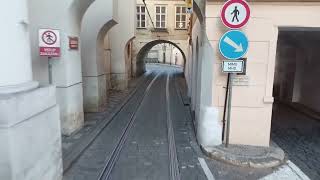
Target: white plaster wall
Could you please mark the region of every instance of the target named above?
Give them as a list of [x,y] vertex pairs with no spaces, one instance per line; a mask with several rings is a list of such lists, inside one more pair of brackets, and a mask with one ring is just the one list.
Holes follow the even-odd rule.
[[[23,179],[28,180],[41,180],[45,179],[50,180],[62,180],[62,155],[59,113],[59,109],[56,103],[56,91],[55,87],[51,86],[49,87],[41,87],[27,92],[8,95],[0,97],[0,142],[3,146],[0,149],[0,175],[1,179],[12,180],[19,180]],[[41,101],[34,101],[37,99],[41,99]]]
[[55,1],[45,0],[41,1],[33,0],[29,0],[30,31],[32,52],[33,68],[33,74],[35,79],[43,84],[48,83],[48,69],[47,58],[43,58],[39,57],[38,48],[38,28],[51,28],[60,30],[61,38],[61,51],[62,56],[59,58],[55,58],[54,65],[54,74],[53,79],[54,83],[58,86],[68,86],[77,83],[81,82],[81,72],[80,51],[73,51],[69,50],[68,40],[68,36],[79,36],[79,28],[75,22],[71,23],[73,19],[77,16],[76,12],[69,12],[68,6],[69,8],[72,1],[65,1],[61,0]]
[[56,102],[56,94],[55,87],[38,87],[38,83],[32,83],[32,74],[29,35],[29,31],[28,0],[15,0],[6,2],[6,6],[1,6],[0,10],[1,20],[7,24],[1,28],[1,41],[0,46],[2,49],[1,57],[2,65],[0,69],[0,142],[2,146],[0,149],[0,175],[1,179],[12,180],[18,180],[22,179],[29,180],[38,180],[42,179],[53,180],[62,180],[61,140],[59,114],[59,109]]
[[84,84],[84,105],[85,111],[92,112],[92,111],[96,112],[100,110],[101,106],[105,104],[107,99],[106,98],[107,91],[106,82],[107,74],[104,44],[104,40],[107,33],[116,23],[118,19],[118,1],[114,0],[104,1],[106,0],[96,0],[88,9],[85,13],[82,20],[81,27],[81,52],[82,72]]
[[[192,32],[192,58],[187,62],[190,63],[191,68],[190,73],[191,71],[190,77],[191,80],[189,88],[191,93],[191,100],[192,106],[191,104],[192,110],[196,111],[197,106],[199,109],[200,104],[199,100],[199,96],[201,89],[199,82],[200,83],[201,64],[202,60],[200,51],[202,38],[201,29],[201,25],[198,19],[194,22]],[[198,118],[198,111],[195,113],[197,113],[196,118]]]
[[0,32],[0,36],[1,40],[0,45],[2,52],[0,56],[0,60],[2,64],[0,68],[0,90],[4,86],[12,86],[26,83],[32,81],[32,74],[30,54],[30,49],[28,32],[28,20],[27,1],[20,1],[16,0],[8,3],[0,8],[0,15],[2,22],[6,22],[5,27],[1,28]]
[[135,37],[136,17],[136,0],[119,0],[119,10],[118,8],[119,15],[118,20],[118,24],[113,27],[110,31],[110,43],[112,51],[111,52],[111,83],[113,89],[126,89],[128,81],[128,70],[132,68],[127,66],[132,64],[126,63],[127,58],[126,55],[127,49],[127,45],[131,39]]
[[96,76],[105,73],[104,66],[100,66],[99,62],[100,60],[98,56],[99,48],[104,48],[98,46],[102,44],[96,43],[101,40],[97,38],[104,38],[107,32],[116,24],[117,14],[118,9],[113,9],[114,3],[118,3],[115,0],[113,1],[96,0],[95,3],[90,6],[84,15],[82,20],[81,27],[81,40],[82,44],[81,49],[83,76]]
[[[48,84],[48,58],[40,57],[38,51],[38,28],[51,28],[60,30],[61,40],[61,57],[57,58],[53,58],[53,84],[57,86],[57,99],[60,106],[64,108],[61,114],[62,133],[67,135],[81,128],[83,124],[83,103],[82,84],[81,63],[80,50],[70,50],[69,47],[68,36],[74,36],[79,37],[80,33],[80,20],[84,12],[93,0],[78,2],[78,0],[68,1],[59,0],[55,1],[45,0],[41,1],[35,0],[29,0],[30,33],[31,41],[31,49],[33,72],[33,78],[43,84]],[[78,98],[65,98],[71,94]],[[72,126],[64,127],[68,124],[72,124]],[[64,130],[69,129],[68,132]]]
[[60,115],[62,120],[61,123],[61,129],[64,135],[69,135],[78,130],[82,127],[84,122],[83,103],[83,90],[82,83],[80,83],[67,88],[57,88],[57,101],[59,102],[60,110]]
[[191,86],[192,82],[192,63],[193,59],[192,57],[193,49],[193,45],[191,44],[188,49],[188,52],[187,56],[185,72],[184,72],[186,79],[186,81],[188,89],[188,96],[191,97],[192,85]]
[[112,56],[111,52],[110,37],[109,39],[110,34],[108,32],[104,39],[104,56],[103,54],[105,61],[104,59],[105,63],[106,77],[106,87],[107,85],[106,89],[108,90],[111,89],[111,56]]
[[192,35],[192,45],[190,46],[189,57],[187,61],[186,70],[185,74],[188,84],[189,94],[191,97],[191,106],[195,113],[195,121],[197,136],[198,141],[201,146],[213,146],[221,144],[221,126],[218,120],[218,113],[216,108],[212,107],[212,103],[210,99],[212,98],[212,84],[213,64],[215,60],[211,45],[210,44],[206,37],[204,29],[199,20],[197,18],[193,24]]
[[[238,86],[234,87],[232,116],[231,123],[231,143],[236,144],[256,145],[263,146],[269,146],[272,108],[273,99],[272,94],[277,41],[278,35],[278,27],[320,27],[320,22],[316,19],[320,19],[320,14],[318,11],[320,4],[318,3],[256,3],[251,3],[252,13],[252,17],[249,23],[243,30],[248,36],[250,43],[248,54],[247,53],[248,63],[247,71],[250,81],[249,86]],[[226,81],[226,75],[221,73],[220,64],[223,59],[218,52],[217,45],[220,37],[227,30],[220,21],[219,13],[223,3],[207,3],[206,17],[207,33],[214,50],[217,61],[214,66],[215,71],[214,78],[215,76],[213,91],[214,96],[212,100],[214,106],[219,107],[220,111],[220,120],[224,102],[224,88]]]
[[[192,88],[191,89],[191,108],[194,112],[196,109],[196,105],[197,107],[196,101],[196,97],[198,89],[197,84],[197,79],[198,73],[197,71],[199,63],[198,62],[199,60],[197,56],[197,47],[200,49],[200,48],[199,44],[198,47],[197,45],[199,42],[198,34],[194,37],[193,41],[193,45],[192,60],[192,66],[191,64],[192,70],[192,78],[191,84]],[[197,117],[196,118],[197,120]]]

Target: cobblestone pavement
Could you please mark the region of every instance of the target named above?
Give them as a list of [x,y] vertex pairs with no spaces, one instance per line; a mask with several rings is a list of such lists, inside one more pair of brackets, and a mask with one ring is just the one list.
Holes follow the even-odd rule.
[[294,163],[311,179],[316,180],[320,180],[320,122],[312,119],[285,106],[280,104],[275,104],[274,107],[272,125],[272,138],[287,154],[289,159]]
[[[153,86],[149,96],[141,107],[141,111],[137,113],[137,118],[136,123],[128,140],[115,167],[111,177],[112,180],[126,180],[130,179],[143,180],[169,180],[169,159],[166,118],[165,83],[166,75]],[[194,150],[188,134],[190,129],[191,119],[186,116],[189,112],[184,106],[176,87],[175,78],[171,78],[169,87],[170,97],[170,105],[172,113],[171,117],[173,124],[178,161],[181,179],[184,180],[206,180],[205,175],[198,161],[198,154]],[[168,70],[165,66],[163,70]]]
[[[81,155],[78,159],[64,175],[64,180],[97,180],[106,162],[110,157],[115,146],[125,126],[129,121],[132,114],[142,101],[141,110],[136,112],[136,120],[133,126],[116,163],[112,171],[110,180],[168,180],[169,169],[167,129],[166,124],[165,77],[163,74],[151,87],[149,95],[144,98],[144,92],[151,79],[145,81],[134,96],[127,103],[123,108],[95,139],[92,143]],[[198,158],[203,158],[208,167],[216,180],[256,180],[267,176],[280,169],[277,168],[261,169],[243,168],[227,164],[214,160],[205,157],[201,151],[196,141],[194,127],[190,109],[190,100],[187,96],[187,90],[181,69],[170,70],[170,67],[161,66],[161,70],[165,75],[169,70],[174,76],[170,82],[170,108],[173,113],[171,115],[175,138],[179,169],[182,180],[207,180],[203,167],[203,161],[200,165]],[[109,99],[109,104],[115,107],[122,101],[124,101],[129,92],[114,92]],[[107,115],[107,112],[88,114],[86,117],[96,121],[104,121]],[[153,71],[159,67],[153,65],[148,67]],[[278,133],[278,138],[283,136]],[[63,143],[67,143],[66,138]],[[304,168],[297,163],[300,168]],[[292,161],[296,163],[293,157]]]
[[[232,165],[227,164],[213,159],[210,159],[203,155],[196,141],[195,133],[191,115],[189,114],[188,118],[183,121],[184,127],[182,132],[188,137],[190,144],[191,148],[187,147],[187,151],[194,151],[193,159],[190,155],[188,156],[192,159],[191,163],[185,163],[187,164],[196,165],[199,169],[199,171],[203,171],[199,165],[199,163],[194,160],[194,155],[204,158],[210,170],[214,176],[215,180],[256,180],[265,176],[272,173],[275,170],[270,168],[268,169],[264,169],[244,168]],[[187,97],[187,89],[185,79],[180,75],[177,82],[179,85],[181,93],[185,103],[186,112],[190,112],[190,107],[191,106],[187,106],[190,103]],[[182,172],[187,170],[182,169]],[[179,122],[182,123],[182,121]]]
[[123,91],[109,90],[108,92],[108,96],[107,103],[104,108],[106,110],[100,113],[85,113],[84,117],[85,121],[84,128],[82,129],[70,136],[63,136],[62,139],[62,144],[63,150],[64,152],[68,151],[68,149],[72,147],[72,145],[76,143],[83,138],[83,136],[87,135],[87,132],[93,131],[91,130],[96,127],[96,125],[106,117],[111,115],[119,105],[129,94],[136,86],[140,79],[130,80],[129,88],[128,89]]
[[[167,131],[165,89],[166,85],[167,67],[161,71],[165,72],[154,84],[151,88],[149,93],[143,100],[140,111],[137,111],[136,120],[131,133],[127,140],[118,160],[113,168],[110,180],[168,180],[169,170],[169,155]],[[123,128],[130,118],[131,113],[137,106],[137,102],[141,102],[142,93],[139,89],[139,93],[132,98],[124,108],[106,128],[101,133],[88,148],[64,175],[64,180],[95,180],[101,172],[106,161],[110,157],[113,147],[115,147],[116,141],[121,133]],[[171,78],[170,87],[169,91],[171,95],[170,103],[173,108],[174,112],[171,117],[173,121],[174,131],[176,138],[176,144],[179,167],[181,174],[182,180],[204,180],[206,179],[198,161],[198,155],[192,146],[188,134],[189,126],[185,123],[192,118],[187,119],[185,115],[189,111],[185,107],[176,89],[173,78]]]
[[103,129],[90,145],[81,155],[74,163],[69,170],[65,172],[64,176],[64,180],[94,180],[98,179],[98,177],[104,166],[106,161],[110,156],[114,148],[118,142],[118,139],[121,135],[123,129],[129,120],[131,115],[135,110],[142,98],[144,93],[144,90],[150,81],[150,78],[147,82],[143,83],[139,88],[134,96],[129,100],[120,113],[116,115],[112,121],[105,127]]
[[160,180],[169,178],[168,158],[168,143],[167,139],[165,115],[166,114],[165,83],[166,76],[162,75],[154,82],[149,94],[147,94],[141,105],[141,109],[137,113],[136,120],[131,131],[130,136],[124,146],[119,159],[115,166],[111,175],[111,180],[125,180],[129,179],[138,180]]

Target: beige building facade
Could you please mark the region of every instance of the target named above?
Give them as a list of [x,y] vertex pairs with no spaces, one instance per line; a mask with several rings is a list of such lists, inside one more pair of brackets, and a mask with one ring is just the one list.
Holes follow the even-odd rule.
[[[320,7],[320,2],[295,2],[249,1],[251,9],[251,18],[246,26],[241,29],[248,36],[249,42],[249,50],[245,57],[247,60],[247,74],[244,76],[236,76],[234,81],[231,120],[231,125],[230,140],[232,144],[240,144],[260,146],[269,146],[270,142],[271,121],[272,117],[272,110],[275,98],[280,101],[297,102],[305,105],[311,108],[319,109],[319,101],[317,101],[318,94],[316,93],[317,85],[311,82],[318,82],[313,77],[316,73],[317,64],[314,60],[316,57],[316,45],[319,39],[320,15],[319,11]],[[206,31],[214,53],[214,62],[212,75],[213,79],[212,86],[212,106],[218,110],[219,114],[217,121],[221,124],[217,127],[221,128],[222,119],[225,95],[225,88],[227,80],[227,75],[221,72],[221,63],[224,59],[220,54],[218,47],[218,43],[223,34],[228,30],[222,23],[220,19],[220,12],[224,3],[225,2],[207,1],[206,8]],[[307,84],[306,81],[312,81]],[[276,88],[274,92],[274,84]],[[281,90],[282,95],[279,94]]]
[[[176,0],[161,1],[151,0],[145,2],[145,5],[142,0],[137,0],[137,20],[136,18],[137,25],[136,34],[133,45],[133,72],[135,72],[135,75],[139,75],[145,71],[144,66],[144,62],[139,62],[139,60],[143,60],[147,56],[149,51],[155,46],[162,44],[167,44],[165,49],[160,49],[160,53],[166,50],[166,58],[169,59],[173,54],[169,52],[178,49],[181,53],[179,57],[183,56],[184,62],[187,53],[188,45],[188,33],[189,19],[190,15],[186,11],[185,2],[181,0],[180,1]],[[160,55],[160,59],[163,59],[162,55]],[[168,48],[172,46],[172,49]]]
[[144,62],[145,61],[147,63],[160,63],[164,64],[175,65],[183,67],[185,65],[186,57],[182,54],[178,48],[171,44],[166,43],[162,43],[162,44],[155,45],[149,52],[145,58]]

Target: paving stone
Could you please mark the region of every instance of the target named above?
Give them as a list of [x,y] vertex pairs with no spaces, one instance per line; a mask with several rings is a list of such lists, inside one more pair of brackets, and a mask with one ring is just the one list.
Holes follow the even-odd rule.
[[272,139],[285,151],[289,159],[294,163],[307,175],[312,179],[316,180],[320,179],[320,126],[320,122],[302,114],[289,108],[284,105],[279,104],[275,104],[273,114],[272,134],[271,135]]

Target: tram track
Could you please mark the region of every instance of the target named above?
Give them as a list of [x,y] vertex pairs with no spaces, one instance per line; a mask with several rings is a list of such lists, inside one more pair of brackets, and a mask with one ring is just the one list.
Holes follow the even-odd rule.
[[146,73],[145,79],[142,79],[137,85],[134,89],[127,97],[125,101],[121,103],[121,104],[116,111],[112,114],[110,119],[106,121],[102,121],[99,125],[99,128],[98,128],[89,134],[82,142],[78,144],[71,150],[65,153],[63,159],[63,165],[64,163],[63,170],[65,174],[72,166],[75,162],[77,158],[78,158],[88,149],[95,139],[99,136],[102,131],[112,123],[115,118],[124,108],[129,102],[138,92],[139,88],[145,83],[147,83],[147,84],[151,81],[152,77],[156,76],[156,72],[152,71],[154,72]]
[[176,134],[178,139],[181,138],[176,132],[174,123],[178,117],[173,112],[176,108],[176,97],[175,74],[166,69],[162,70],[157,70],[153,71],[145,77],[139,88],[132,95],[112,119],[101,131],[92,143],[88,147],[64,176],[64,180],[86,180],[90,179],[105,180],[150,179],[157,179],[178,180],[182,179],[183,172],[180,172],[177,148],[175,138]]
[[[130,133],[132,128],[136,121],[136,115],[139,111],[144,100],[147,95],[148,95],[151,88],[154,83],[158,78],[161,74],[160,72],[151,82],[148,86],[144,94],[142,99],[136,109],[131,115],[130,120],[124,128],[117,142],[117,144],[113,150],[111,155],[106,162],[106,163],[97,180],[110,180],[112,172],[118,160]],[[165,115],[166,120],[165,125],[166,123],[166,130],[168,145],[168,165],[169,175],[168,180],[180,180],[179,164],[177,156],[175,140],[174,135],[174,131],[171,117],[170,102],[170,79],[171,79],[169,74],[167,74],[166,83],[166,87],[165,94],[166,98],[165,102],[166,116]]]
[[170,76],[168,73],[167,77],[166,86],[166,97],[167,115],[167,127],[168,139],[169,147],[168,145],[169,151],[169,160],[170,170],[169,172],[170,176],[170,180],[180,180],[181,178],[180,179],[179,165],[177,156],[175,140],[174,133],[173,125],[171,117],[170,100]]
[[98,178],[98,180],[109,180],[111,173],[119,157],[125,143],[127,139],[131,129],[135,122],[136,118],[136,114],[139,110],[143,101],[148,94],[151,88],[154,83],[158,78],[161,74],[162,73],[158,73],[149,84],[145,91],[143,96],[141,100],[135,110],[131,115],[129,122],[127,123],[120,136],[117,142],[117,144],[114,148],[103,169],[100,174]]

